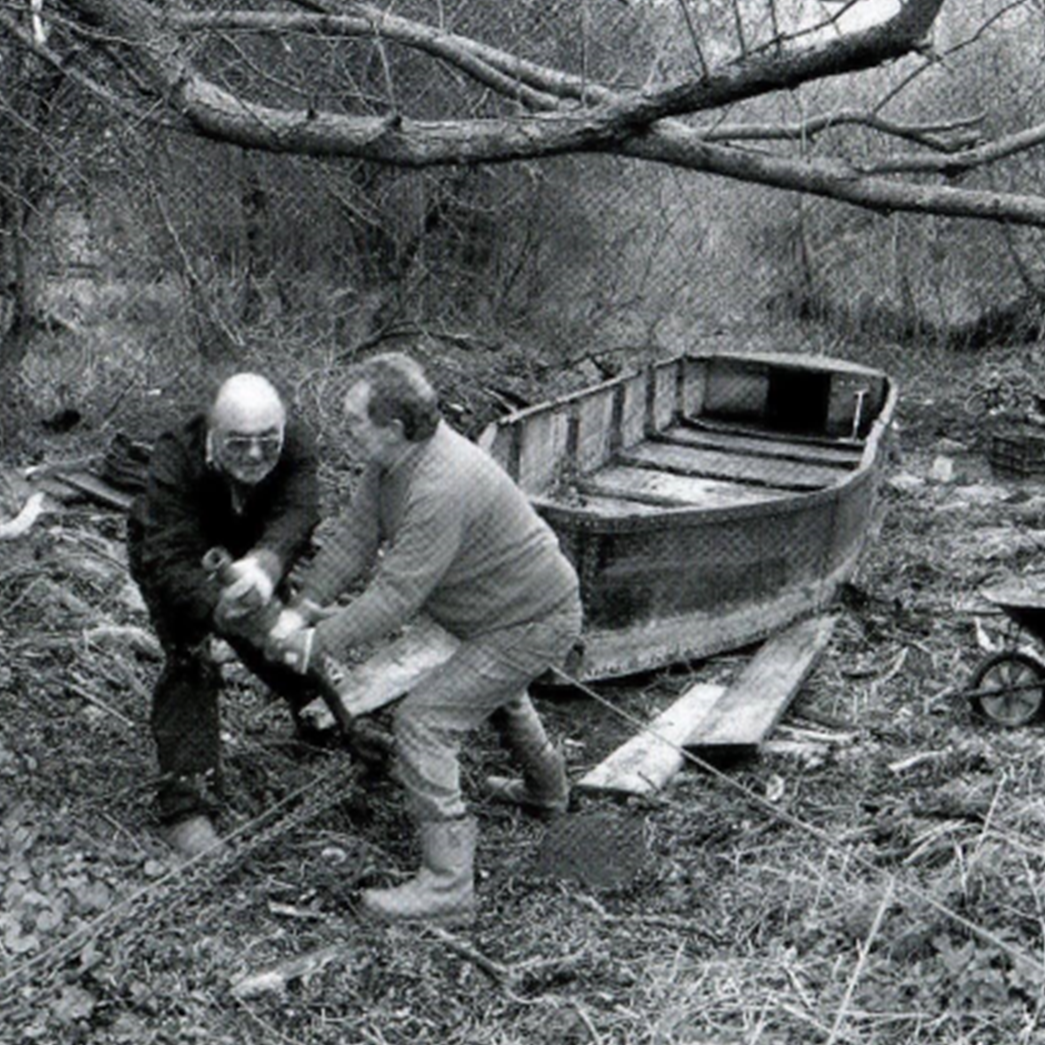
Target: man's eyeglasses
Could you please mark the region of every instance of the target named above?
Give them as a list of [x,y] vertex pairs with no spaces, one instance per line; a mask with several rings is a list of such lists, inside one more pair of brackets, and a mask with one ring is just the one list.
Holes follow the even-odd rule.
[[248,458],[256,448],[259,455],[266,459],[277,458],[282,448],[283,438],[282,433],[265,433],[257,435],[250,435],[233,433],[225,435],[221,438],[222,451],[230,457],[239,458]]

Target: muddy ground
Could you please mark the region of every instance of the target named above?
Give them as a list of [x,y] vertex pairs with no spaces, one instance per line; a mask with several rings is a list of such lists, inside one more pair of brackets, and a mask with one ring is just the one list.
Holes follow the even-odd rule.
[[[121,513],[89,502],[52,505],[27,535],[0,547],[0,1041],[114,1043],[583,1043],[1031,1042],[1045,1040],[1041,1024],[1045,846],[1042,726],[1006,729],[975,719],[961,692],[975,663],[1006,639],[1003,619],[978,593],[985,584],[1040,570],[1045,542],[1045,486],[993,475],[988,459],[992,431],[1027,407],[1027,354],[1022,349],[1005,356],[921,367],[907,376],[900,413],[901,442],[882,495],[888,509],[880,534],[842,598],[830,647],[764,750],[717,765],[691,764],[654,800],[580,796],[577,826],[602,818],[591,840],[593,865],[621,869],[608,877],[550,874],[541,861],[543,827],[477,798],[478,777],[506,765],[490,734],[478,735],[464,765],[481,824],[477,925],[454,933],[366,926],[354,916],[359,889],[405,875],[417,858],[396,789],[387,779],[360,779],[350,758],[294,740],[289,718],[233,660],[225,664],[226,856],[179,868],[156,836],[150,800],[153,763],[147,728],[148,693],[160,666],[142,606],[126,575]],[[747,659],[745,651],[597,688],[600,697],[541,693],[541,707],[577,778],[696,681],[727,681]],[[47,453],[68,452],[56,436]]]

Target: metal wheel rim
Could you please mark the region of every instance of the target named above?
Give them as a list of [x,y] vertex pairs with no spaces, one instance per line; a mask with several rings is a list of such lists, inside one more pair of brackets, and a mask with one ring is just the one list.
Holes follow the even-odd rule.
[[1014,655],[999,660],[995,663],[987,666],[978,680],[979,687],[986,689],[1012,690],[993,696],[981,695],[979,702],[983,713],[1000,724],[1012,726],[1025,724],[1033,720],[1040,711],[1043,697],[1042,687],[1043,673],[1033,662],[1020,656]]

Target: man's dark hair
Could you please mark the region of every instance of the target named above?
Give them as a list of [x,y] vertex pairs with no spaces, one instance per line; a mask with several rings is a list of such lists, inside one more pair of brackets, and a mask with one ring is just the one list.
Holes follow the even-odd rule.
[[394,421],[400,421],[406,439],[411,442],[421,442],[433,436],[441,416],[438,398],[421,365],[404,353],[385,353],[368,359],[349,368],[342,386],[345,391],[365,381],[369,387],[368,416],[375,425],[386,427]]

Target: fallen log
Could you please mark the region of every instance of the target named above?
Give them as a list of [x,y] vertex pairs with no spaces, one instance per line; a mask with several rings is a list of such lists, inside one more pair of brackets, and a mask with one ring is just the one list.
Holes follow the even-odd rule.
[[105,506],[114,508],[120,511],[127,511],[133,502],[134,496],[117,489],[90,472],[84,471],[73,472],[69,471],[57,471],[52,477],[82,494],[89,499]]
[[[405,695],[424,674],[449,659],[459,644],[457,640],[433,621],[422,617],[411,623],[398,638],[377,650],[371,657],[356,665],[345,668],[336,684],[345,712],[354,717],[374,711]],[[311,723],[321,730],[333,726],[333,714],[318,700],[305,709],[304,713]]]

